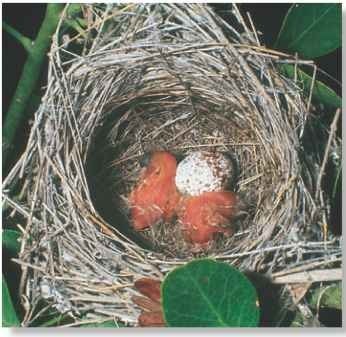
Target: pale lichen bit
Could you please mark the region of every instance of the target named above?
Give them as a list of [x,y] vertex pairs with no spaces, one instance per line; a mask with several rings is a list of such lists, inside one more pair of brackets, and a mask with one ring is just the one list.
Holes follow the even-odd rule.
[[228,157],[221,153],[199,152],[193,152],[183,159],[178,165],[176,175],[176,185],[180,193],[192,196],[197,196],[205,192],[208,192],[225,190],[232,178],[234,172],[232,162]]

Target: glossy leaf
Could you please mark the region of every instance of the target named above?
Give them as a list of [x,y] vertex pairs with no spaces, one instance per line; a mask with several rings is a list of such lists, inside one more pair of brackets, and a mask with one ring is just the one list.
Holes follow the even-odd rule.
[[285,50],[291,53],[297,52],[300,57],[309,59],[318,57],[329,53],[341,46],[341,4],[333,3],[318,3],[314,4],[294,4],[289,10],[284,20],[275,45],[278,49]]
[[246,277],[236,269],[225,263],[215,261],[208,259],[202,259],[200,260],[195,260],[181,267],[177,268],[168,274],[162,285],[162,300],[165,319],[168,326],[181,327],[253,327],[258,325],[259,315],[258,301],[256,291],[254,287]]
[[[13,305],[12,301],[7,285],[5,278],[2,275],[2,325],[6,327],[20,326],[20,323]],[[19,251],[20,247],[20,243],[18,241],[19,236],[20,238],[20,233],[17,231],[8,229],[2,230],[2,242],[3,248],[7,249],[12,255],[17,255]]]
[[2,275],[2,326],[5,327],[13,327],[20,326],[20,323],[13,305],[6,281]]
[[15,255],[18,254],[18,253],[20,249],[20,243],[18,240],[20,236],[20,233],[17,231],[8,229],[4,229],[2,232],[2,243],[4,248],[8,250],[11,254]]
[[[337,108],[341,107],[342,101],[341,97],[338,96],[333,90],[323,83],[316,80],[314,84],[312,95],[312,99],[316,101],[317,103],[321,103],[328,107],[333,108]],[[300,69],[298,69],[297,74],[298,85],[305,91],[308,96],[311,88],[312,77]],[[293,65],[285,64],[280,67],[280,69],[285,76],[292,78],[294,78],[294,74],[295,70]]]

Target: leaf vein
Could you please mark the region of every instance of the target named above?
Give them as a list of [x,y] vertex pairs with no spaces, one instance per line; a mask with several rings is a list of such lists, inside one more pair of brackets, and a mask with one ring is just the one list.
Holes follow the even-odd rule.
[[306,28],[297,38],[290,43],[287,47],[289,49],[299,41],[307,34],[308,34],[313,27],[320,21],[321,21],[324,16],[332,9],[333,9],[334,6],[332,5],[316,20],[312,22],[313,23]]

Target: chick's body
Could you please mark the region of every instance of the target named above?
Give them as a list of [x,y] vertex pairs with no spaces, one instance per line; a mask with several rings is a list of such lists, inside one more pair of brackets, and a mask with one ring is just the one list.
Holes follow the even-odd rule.
[[180,217],[180,221],[185,232],[185,236],[188,241],[198,244],[205,244],[212,240],[215,233],[221,232],[227,234],[232,234],[232,229],[223,227],[228,224],[237,213],[238,209],[238,198],[235,193],[227,191],[223,191],[221,192],[206,192],[198,196],[186,198],[183,202],[184,205],[181,211]]
[[175,178],[177,163],[175,157],[169,153],[164,151],[159,151],[152,154],[149,164],[144,171],[137,186],[130,195],[129,200],[131,211],[131,217],[134,229],[138,230],[142,230],[152,225],[161,220],[168,221],[173,217],[176,206],[179,200],[179,194],[175,185]]

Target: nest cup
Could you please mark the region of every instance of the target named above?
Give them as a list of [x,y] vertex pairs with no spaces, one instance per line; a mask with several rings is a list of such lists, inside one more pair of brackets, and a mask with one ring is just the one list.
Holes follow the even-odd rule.
[[[157,31],[160,37],[156,43],[154,30],[150,35],[141,37],[147,42],[142,46],[134,43],[138,60],[133,63],[128,59],[131,68],[119,68],[119,86],[125,93],[112,92],[104,107],[102,125],[95,129],[93,141],[89,150],[87,165],[87,175],[93,203],[102,218],[143,247],[163,253],[168,257],[188,258],[196,255],[196,250],[184,240],[181,228],[177,222],[159,223],[140,233],[135,233],[132,229],[127,198],[136,185],[144,162],[151,152],[165,150],[170,152],[180,159],[194,151],[221,152],[231,157],[237,172],[232,189],[241,195],[247,214],[236,221],[232,221],[232,226],[237,232],[229,238],[221,234],[198,254],[205,255],[223,252],[243,244],[247,245],[254,232],[263,230],[262,226],[268,226],[267,212],[271,210],[280,188],[291,178],[299,175],[300,166],[298,156],[292,149],[296,149],[299,142],[297,132],[302,132],[306,111],[303,99],[299,96],[295,96],[293,113],[289,116],[272,116],[273,108],[287,115],[290,104],[287,100],[289,86],[276,74],[271,76],[281,82],[282,88],[274,88],[273,83],[252,83],[257,79],[255,63],[245,63],[245,70],[240,64],[236,49],[230,50],[225,46],[226,40],[219,37],[219,45],[184,47],[185,42],[179,43],[173,40],[181,35],[190,43],[192,37],[182,29],[169,36],[175,47],[168,43],[162,44],[159,39],[165,40],[163,31]],[[270,87],[277,94],[276,101],[267,91]],[[252,100],[247,100],[246,93],[250,93],[254,96]],[[277,225],[276,211],[271,220]],[[210,39],[214,34],[209,30]],[[266,97],[261,97],[261,89]]]
[[[235,234],[229,238],[221,235],[200,254],[227,261],[243,269],[276,271],[301,263],[298,246],[311,252],[311,258],[324,259],[325,253],[321,249],[325,244],[318,228],[326,214],[324,197],[313,189],[320,164],[312,153],[306,159],[300,149],[310,101],[293,82],[280,74],[278,65],[293,60],[259,46],[255,32],[246,26],[236,7],[228,14],[234,25],[230,26],[204,4],[110,5],[85,5],[84,10],[91,20],[86,35],[61,39],[61,24],[55,36],[51,50],[47,91],[37,112],[26,152],[4,182],[10,187],[24,180],[21,205],[7,197],[8,202],[28,219],[23,239],[20,260],[23,270],[21,293],[27,301],[25,324],[30,324],[42,298],[60,312],[67,312],[78,320],[100,320],[113,317],[130,325],[135,325],[139,310],[129,302],[133,292],[133,281],[139,277],[161,278],[171,269],[197,255],[182,239],[178,227],[161,223],[141,233],[132,231],[128,214],[127,196],[137,181],[143,160],[152,150],[168,150],[179,159],[192,151],[222,152],[232,157],[237,166],[237,176],[232,187],[242,198],[247,206],[245,215],[235,222]],[[303,245],[312,240],[316,245]]]

